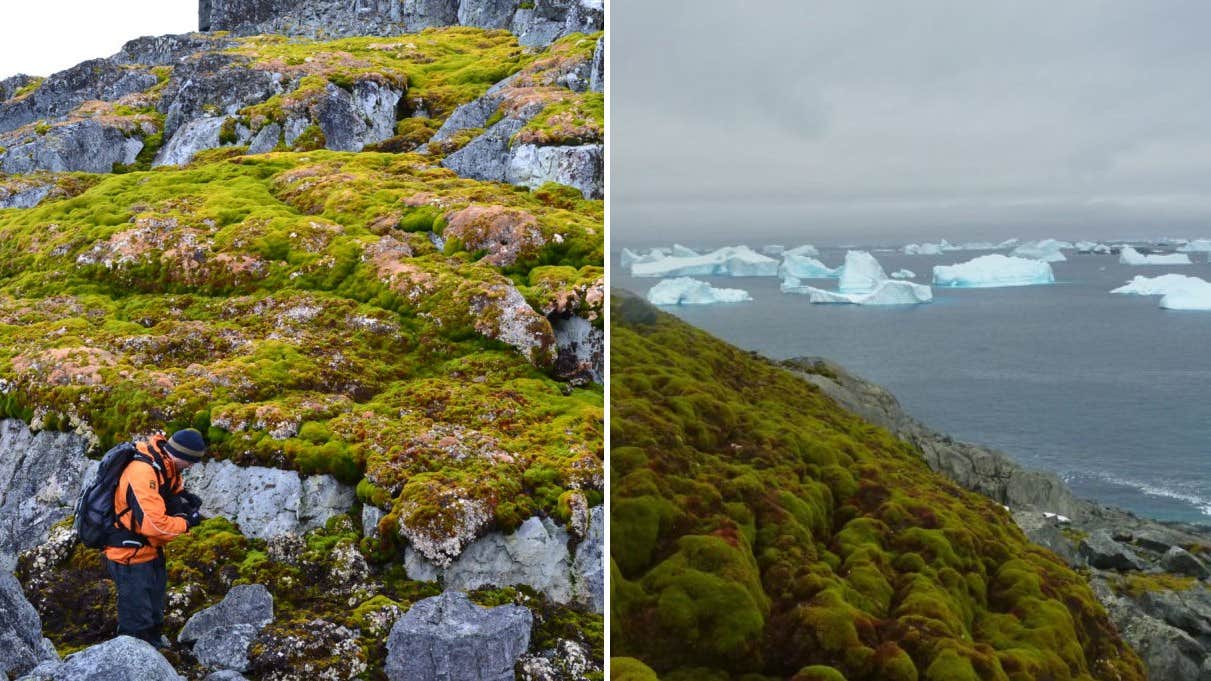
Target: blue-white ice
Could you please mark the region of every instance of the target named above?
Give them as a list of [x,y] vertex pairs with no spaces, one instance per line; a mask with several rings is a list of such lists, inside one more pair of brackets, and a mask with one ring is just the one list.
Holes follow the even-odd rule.
[[991,254],[978,257],[966,262],[948,266],[934,266],[933,271],[933,284],[939,286],[966,288],[981,288],[1035,285],[1054,283],[1054,275],[1050,265],[1046,261],[1028,258],[1021,258],[995,254]]
[[1108,254],[1112,252],[1111,247],[1103,243],[1090,241],[1079,241],[1074,244],[1074,248],[1080,253],[1104,254]]
[[913,271],[906,269],[902,269],[892,273],[891,276],[894,279],[914,279],[917,275]]
[[819,250],[814,246],[810,244],[805,244],[793,248],[784,250],[781,255],[785,256],[790,255],[812,257],[819,257],[820,255]]
[[777,276],[780,264],[778,260],[760,254],[743,245],[722,248],[702,255],[681,257],[671,256],[652,262],[635,262],[631,268],[632,275],[638,277],[728,276],[744,277],[753,276]]
[[1125,247],[1120,252],[1119,263],[1127,265],[1139,266],[1148,265],[1188,265],[1193,263],[1186,253],[1160,254],[1141,254],[1135,248]]
[[865,251],[852,251],[847,251],[838,286],[839,291],[843,293],[867,293],[873,291],[880,283],[889,279],[882,267],[874,256]]
[[1061,250],[1074,248],[1070,242],[1060,241],[1053,239],[1047,239],[1039,241],[1024,243],[1011,251],[1010,256],[1041,260],[1048,262],[1062,262],[1067,260]]
[[911,243],[904,246],[902,252],[906,255],[939,255],[950,246],[944,239],[942,242],[937,244],[931,243]]
[[650,289],[647,295],[648,301],[656,305],[695,305],[740,302],[753,300],[749,293],[740,289],[716,288],[706,282],[687,277],[662,280]]
[[630,269],[635,263],[648,263],[662,260],[668,256],[668,249],[653,248],[646,253],[642,253],[626,248],[622,248],[620,256],[620,265],[625,269]]
[[797,279],[787,278],[782,283],[781,290],[786,293],[794,293],[808,295],[811,303],[824,304],[852,304],[874,306],[906,305],[932,302],[932,292],[929,286],[909,282],[886,279],[878,283],[873,290],[862,293],[850,293],[830,291],[802,284]]
[[780,276],[802,279],[821,278],[840,278],[843,267],[830,268],[819,260],[808,256],[786,255],[783,260],[780,270]]
[[1112,290],[1111,293],[1130,294],[1147,296],[1156,295],[1163,296],[1159,307],[1176,310],[1211,310],[1211,284],[1201,278],[1176,274],[1167,274],[1155,277],[1137,276],[1125,285]]
[[1177,249],[1180,252],[1186,253],[1211,252],[1211,239],[1195,239],[1186,243]]
[[695,257],[701,255],[696,251],[680,244],[673,244],[671,255],[675,257]]

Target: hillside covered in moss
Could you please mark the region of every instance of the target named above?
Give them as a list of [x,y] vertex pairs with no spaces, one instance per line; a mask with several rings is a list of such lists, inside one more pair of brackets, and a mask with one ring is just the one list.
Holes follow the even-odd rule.
[[[195,611],[218,601],[233,584],[264,583],[278,602],[276,629],[253,646],[250,676],[335,667],[327,678],[382,678],[385,630],[417,599],[441,592],[441,584],[410,578],[404,567],[406,550],[427,566],[450,567],[479,538],[508,536],[529,520],[555,523],[566,554],[586,538],[590,510],[603,502],[603,204],[599,196],[604,129],[601,87],[589,88],[602,35],[561,31],[525,45],[506,30],[456,26],[328,40],[279,35],[195,34],[133,40],[120,54],[47,77],[0,80],[0,267],[0,418],[18,418],[35,431],[73,431],[94,458],[116,442],[158,430],[197,427],[210,442],[210,456],[246,471],[267,468],[332,478],[357,491],[354,505],[300,539],[265,538],[227,518],[215,518],[169,547],[170,635]],[[72,546],[59,528],[44,545],[23,556],[17,572],[61,653],[113,636],[113,592],[96,567],[96,553]],[[525,603],[536,615],[531,650],[538,656],[569,640],[590,656],[580,676],[602,667],[601,614],[517,582],[469,589],[480,604]],[[589,185],[563,171],[538,172],[568,154],[581,160]],[[48,518],[70,513],[60,501],[40,501]]]
[[1050,552],[1031,544],[1003,507],[930,471],[917,449],[840,408],[808,382],[754,354],[730,346],[627,294],[614,292],[611,339],[611,593],[612,677],[617,681],[709,679],[823,681],[859,680],[928,681],[1146,678],[1139,658],[1121,639],[1083,578]]

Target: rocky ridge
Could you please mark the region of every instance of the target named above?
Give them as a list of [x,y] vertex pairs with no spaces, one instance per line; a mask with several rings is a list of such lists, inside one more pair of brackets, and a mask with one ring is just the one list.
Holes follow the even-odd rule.
[[929,466],[968,489],[992,498],[1012,511],[1014,519],[1032,541],[1052,551],[1074,568],[1086,571],[1091,587],[1124,637],[1139,653],[1151,678],[1179,681],[1205,681],[1211,677],[1211,567],[1205,556],[1211,552],[1211,528],[1154,521],[1118,509],[1079,499],[1054,475],[1025,469],[999,451],[949,438],[910,417],[886,389],[851,374],[833,362],[818,358],[796,358],[782,363],[850,411],[886,429],[919,448]]

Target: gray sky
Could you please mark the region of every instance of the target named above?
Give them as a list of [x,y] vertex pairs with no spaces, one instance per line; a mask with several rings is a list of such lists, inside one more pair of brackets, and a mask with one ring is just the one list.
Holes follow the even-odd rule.
[[1172,0],[1097,2],[1090,0],[987,2],[924,0],[852,0],[823,3],[800,0],[619,0],[612,6],[611,142],[613,247],[683,240],[722,243],[801,235],[808,241],[959,239],[1019,236],[1211,236],[1211,2]]
[[198,0],[0,0],[3,4],[0,14],[0,78],[22,73],[39,76],[46,76],[89,59],[109,56],[117,52],[126,41],[140,36],[182,33],[196,30],[198,26]]

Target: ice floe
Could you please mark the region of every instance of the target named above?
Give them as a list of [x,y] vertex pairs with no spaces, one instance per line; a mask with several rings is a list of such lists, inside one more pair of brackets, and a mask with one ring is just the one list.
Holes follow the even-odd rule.
[[999,254],[991,254],[977,257],[967,262],[946,266],[934,266],[933,271],[933,284],[939,286],[970,288],[1007,287],[1046,284],[1054,283],[1054,275],[1050,264],[1044,260],[1007,256]]
[[693,305],[740,302],[753,300],[748,292],[740,289],[716,288],[706,282],[688,277],[663,279],[650,289],[647,295],[648,302],[657,305]]
[[680,257],[671,256],[652,262],[634,262],[630,269],[633,276],[640,277],[730,276],[740,277],[751,276],[778,276],[780,261],[760,254],[748,247],[742,245],[721,248],[702,255]]
[[1119,263],[1129,265],[1188,265],[1192,263],[1187,253],[1159,254],[1142,254],[1134,248],[1126,247],[1121,250]]
[[787,277],[787,276],[801,279],[820,278],[839,278],[844,267],[830,268],[819,260],[808,256],[786,255],[783,260],[780,270],[780,276]]
[[1050,262],[1062,262],[1067,260],[1061,249],[1072,249],[1073,243],[1051,239],[1046,239],[1040,241],[1030,242],[1019,245],[1011,251],[1010,255],[1016,257],[1034,259]]
[[1123,286],[1112,290],[1111,293],[1128,294],[1147,296],[1157,295],[1162,296],[1159,307],[1176,310],[1211,310],[1211,284],[1201,278],[1177,274],[1167,274],[1155,277],[1137,276]]

